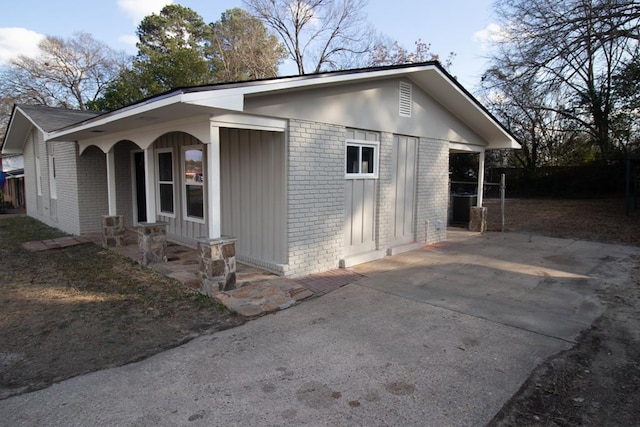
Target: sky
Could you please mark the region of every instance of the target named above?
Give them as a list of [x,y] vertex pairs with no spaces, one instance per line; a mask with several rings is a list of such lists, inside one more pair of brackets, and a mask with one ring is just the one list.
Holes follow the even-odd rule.
[[[86,32],[115,49],[134,55],[137,51],[135,29],[145,15],[159,12],[165,4],[178,3],[192,9],[202,16],[205,22],[216,22],[225,10],[237,7],[244,8],[242,0],[136,0],[111,0],[89,1],[67,0],[19,0],[5,3],[0,18],[0,65],[16,54],[33,55],[36,51],[37,43],[46,35],[68,38],[77,32]],[[492,29],[496,28],[492,11],[492,0],[451,0],[447,1],[419,0],[369,0],[365,13],[373,27],[409,50],[413,50],[415,42],[419,39],[431,45],[431,51],[439,55],[444,60],[451,51],[457,54],[449,71],[469,90],[475,92],[486,65]],[[295,69],[290,63],[280,67],[280,75],[295,74]]]

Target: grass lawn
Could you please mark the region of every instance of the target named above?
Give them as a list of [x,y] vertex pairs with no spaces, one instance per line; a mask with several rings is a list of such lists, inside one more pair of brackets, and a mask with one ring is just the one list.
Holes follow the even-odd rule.
[[73,376],[142,359],[165,349],[179,345],[201,334],[236,326],[243,321],[207,297],[191,293],[179,282],[161,275],[111,251],[90,243],[67,248],[40,252],[28,252],[21,247],[22,242],[60,237],[64,234],[28,217],[6,217],[0,217],[0,398],[40,388]]

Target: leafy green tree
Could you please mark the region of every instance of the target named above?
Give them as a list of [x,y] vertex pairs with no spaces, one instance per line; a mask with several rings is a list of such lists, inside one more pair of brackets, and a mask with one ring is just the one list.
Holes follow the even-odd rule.
[[154,14],[145,17],[137,29],[139,41],[137,45],[139,50],[134,66],[140,68],[143,75],[148,74],[147,78],[152,78],[157,87],[167,90],[182,86],[188,86],[209,83],[213,78],[213,71],[210,65],[210,54],[211,27],[205,23],[201,16],[191,9],[178,5],[166,5],[158,15]]
[[137,46],[139,50],[130,67],[123,67],[118,78],[108,87],[103,98],[96,103],[98,107],[109,110],[126,106],[133,102],[177,88],[211,83],[215,80],[212,59],[211,45],[212,31],[211,26],[205,23],[201,16],[191,9],[178,5],[167,5],[157,14],[153,14],[144,18],[137,29],[138,42]]
[[220,20],[212,24],[212,47],[214,54],[215,74],[216,80],[220,82],[250,80],[273,77],[277,75],[279,65],[287,55],[285,49],[275,36],[268,33],[266,28],[261,21],[240,8],[234,8],[223,13]]

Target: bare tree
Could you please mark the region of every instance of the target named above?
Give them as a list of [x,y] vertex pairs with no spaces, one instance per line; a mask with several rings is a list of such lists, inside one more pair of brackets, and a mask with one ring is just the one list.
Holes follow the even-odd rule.
[[278,65],[287,55],[284,48],[275,35],[269,34],[260,20],[242,9],[236,8],[223,13],[220,20],[212,24],[212,48],[214,52],[215,75],[217,81],[239,81],[275,77],[278,71]]
[[304,74],[307,69],[319,72],[324,70],[348,67],[355,59],[367,52],[372,45],[371,32],[367,25],[364,11],[368,0],[244,0],[249,10],[269,27],[278,34],[290,58],[296,63],[299,74]]
[[[380,66],[422,62],[431,61],[440,61],[441,59],[439,55],[432,52],[430,44],[418,39],[414,44],[416,49],[413,51],[408,50],[402,46],[396,41],[384,40],[378,41],[369,53],[369,59],[368,66]],[[445,68],[450,68],[456,53],[450,52],[443,62]]]
[[40,53],[37,57],[19,56],[3,69],[0,90],[3,96],[27,103],[83,109],[87,109],[89,104],[97,99],[106,87],[117,75],[125,61],[124,53],[118,53],[103,43],[96,40],[88,33],[79,33],[68,39],[48,36],[39,45]]
[[500,70],[502,89],[509,92],[508,85],[536,84],[536,92],[553,95],[558,101],[537,106],[561,114],[568,132],[581,132],[587,135],[598,149],[600,158],[605,162],[611,160],[626,148],[620,135],[626,132],[619,127],[628,124],[629,114],[622,120],[624,102],[615,92],[615,77],[632,61],[637,50],[640,27],[640,4],[633,0],[569,0],[558,2],[547,0],[500,0],[497,10],[505,30],[497,53],[493,59],[493,69]]

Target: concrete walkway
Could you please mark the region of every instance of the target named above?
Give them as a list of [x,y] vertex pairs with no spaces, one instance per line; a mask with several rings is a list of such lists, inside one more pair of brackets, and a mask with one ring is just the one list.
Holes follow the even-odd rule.
[[628,277],[631,258],[640,256],[640,249],[516,234],[488,234],[481,236],[453,231],[447,243],[374,262],[354,269],[367,277],[300,305],[247,323],[241,327],[209,335],[137,363],[73,378],[44,390],[0,401],[0,420],[7,425],[133,425],[137,426],[284,425],[392,425],[441,426],[486,424],[527,378],[531,370],[550,355],[570,347],[581,330],[589,326],[603,309],[596,292],[607,286],[622,286]]

